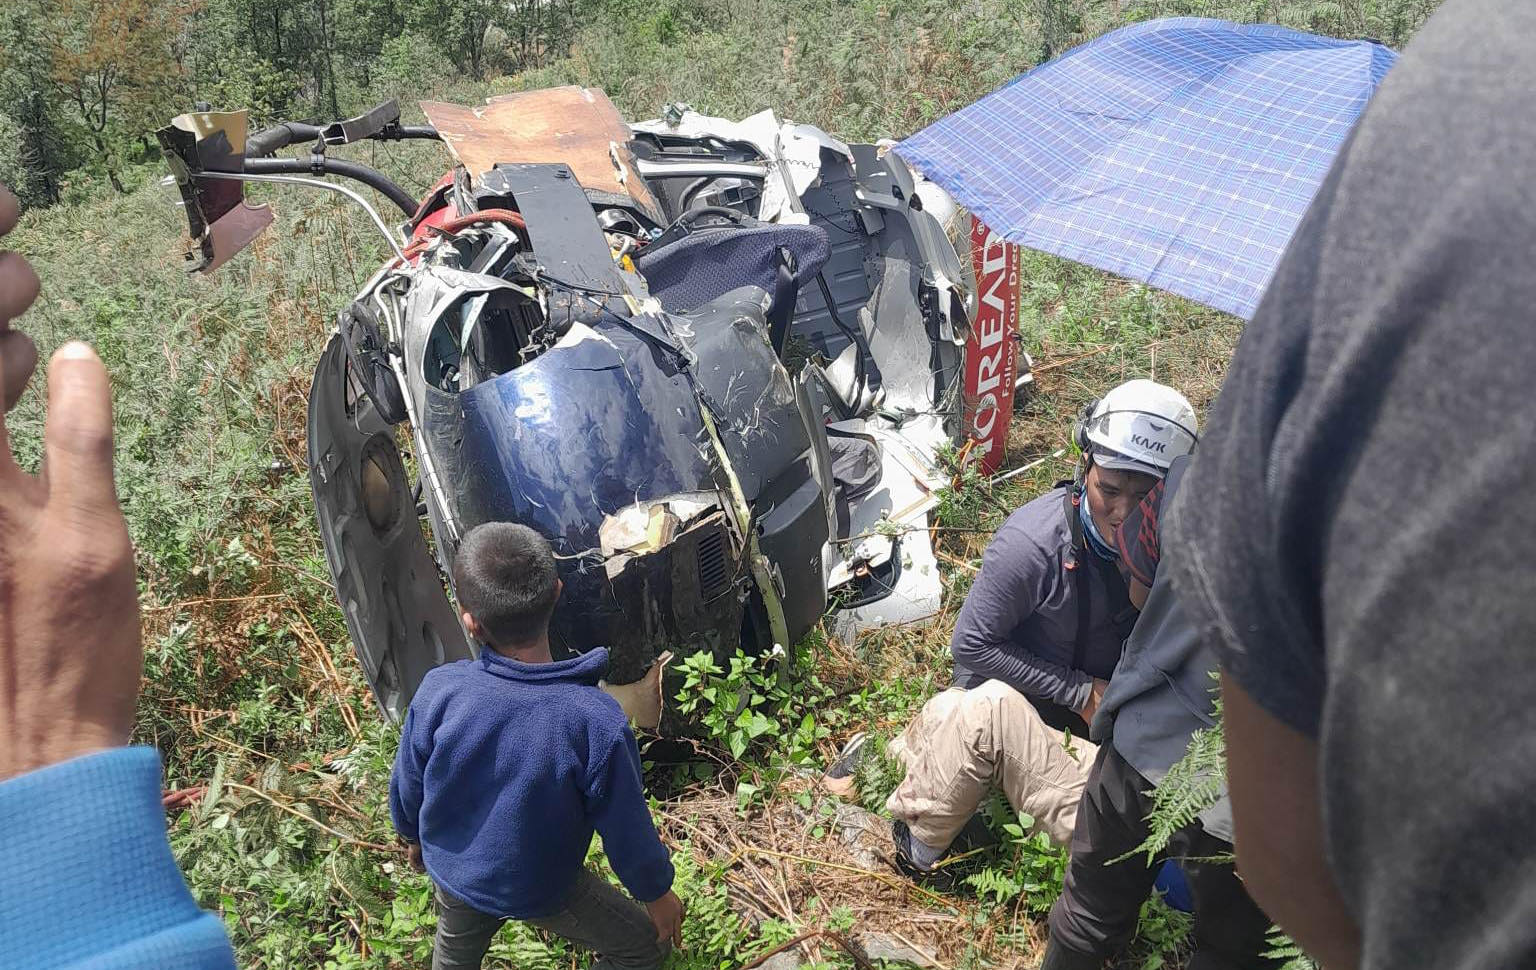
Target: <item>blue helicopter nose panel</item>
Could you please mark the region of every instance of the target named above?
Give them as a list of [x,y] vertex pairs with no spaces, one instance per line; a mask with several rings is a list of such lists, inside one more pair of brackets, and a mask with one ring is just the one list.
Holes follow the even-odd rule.
[[635,336],[620,327],[591,328],[577,324],[560,343],[539,357],[461,394],[464,420],[458,495],[464,528],[488,521],[519,521],[536,529],[553,540],[557,553],[569,555],[597,548],[602,520],[626,507],[680,493],[715,490],[715,480],[699,439],[701,424],[698,407],[686,379]]

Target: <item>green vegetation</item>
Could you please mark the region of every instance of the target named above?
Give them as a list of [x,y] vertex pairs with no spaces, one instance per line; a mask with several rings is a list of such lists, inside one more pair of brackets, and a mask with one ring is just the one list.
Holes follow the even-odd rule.
[[[856,139],[904,134],[977,97],[1048,55],[1126,21],[1181,13],[1268,21],[1401,43],[1434,6],[1433,0],[797,0],[774,4],[691,0],[496,3],[437,0],[203,0],[17,0],[0,10],[0,171],[34,207],[15,240],[45,278],[44,298],[24,322],[45,352],[71,336],[94,341],[115,377],[119,485],[138,550],[147,666],[138,738],[164,752],[173,846],[201,903],[222,912],[245,968],[424,966],[433,922],[427,883],[394,847],[384,800],[396,733],[381,722],[356,666],[313,525],[305,462],[305,407],[311,369],[336,311],[379,262],[384,250],[360,213],[331,199],[253,188],[251,199],[275,203],[278,222],[252,249],[211,279],[183,274],[176,193],[150,184],[160,171],[144,134],[195,99],[253,110],[257,121],[353,113],[386,96],[472,100],[511,90],[573,82],[603,86],[630,117],[650,117],[668,100],[731,116],[767,108]],[[987,814],[998,844],[963,862],[953,889],[917,890],[880,866],[881,878],[852,872],[844,813],[812,784],[817,769],[855,729],[871,733],[875,754],[860,770],[862,806],[878,812],[900,775],[884,748],[948,675],[947,617],[928,631],[886,631],[846,644],[815,636],[773,668],[752,660],[682,660],[681,710],[695,716],[703,734],[679,755],[675,742],[647,743],[658,816],[676,855],[690,947],[673,966],[729,970],[808,929],[885,930],[931,949],[949,969],[1032,963],[1064,858],[996,803]],[[1025,255],[1022,326],[1037,364],[1037,391],[1013,429],[1009,456],[1016,465],[1066,447],[1070,416],[1097,391],[1126,377],[1150,375],[1183,387],[1202,409],[1213,398],[1240,325],[1224,315],[1047,256]],[[1071,472],[1063,457],[994,489],[967,475],[939,507],[951,613],[1002,514]],[[352,152],[422,191],[447,165],[436,145],[352,148]],[[489,966],[575,968],[582,958],[526,929],[504,930]],[[1131,966],[1176,964],[1182,921],[1156,903],[1149,905]],[[42,387],[25,397],[12,430],[24,463],[38,460]],[[808,941],[801,959],[846,964],[837,948]]]

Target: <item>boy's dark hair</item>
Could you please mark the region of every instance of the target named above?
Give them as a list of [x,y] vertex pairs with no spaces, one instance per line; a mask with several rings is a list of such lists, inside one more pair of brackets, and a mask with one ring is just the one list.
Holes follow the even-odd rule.
[[463,537],[453,565],[455,590],[462,609],[470,614],[494,646],[508,646],[532,642],[545,634],[556,601],[558,580],[553,551],[546,538],[524,525],[493,521],[476,526]]

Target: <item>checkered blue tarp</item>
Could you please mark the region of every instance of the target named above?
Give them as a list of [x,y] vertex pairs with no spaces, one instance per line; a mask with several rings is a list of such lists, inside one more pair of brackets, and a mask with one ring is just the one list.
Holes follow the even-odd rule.
[[902,156],[1007,240],[1086,263],[1248,318],[1253,312],[1292,233],[1361,111],[1397,56],[1372,42],[1335,40],[1268,25],[1239,25],[1211,19],[1175,18],[1130,25],[1074,49],[909,137],[896,148]]

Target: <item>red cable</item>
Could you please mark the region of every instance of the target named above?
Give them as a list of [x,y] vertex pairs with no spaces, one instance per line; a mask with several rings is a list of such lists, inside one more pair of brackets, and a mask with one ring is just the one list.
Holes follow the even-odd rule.
[[[451,218],[440,224],[427,226],[428,228],[448,235],[452,235],[477,223],[496,223],[509,225],[525,233],[527,232],[526,221],[520,213],[503,209],[486,209]],[[421,239],[408,245],[403,251],[407,261],[418,255],[426,248],[428,239]]]
[[520,213],[503,209],[487,209],[473,212],[446,220],[443,224],[433,227],[445,233],[454,233],[478,222],[487,222],[507,224],[524,232],[527,231],[526,221]]

